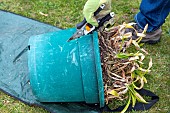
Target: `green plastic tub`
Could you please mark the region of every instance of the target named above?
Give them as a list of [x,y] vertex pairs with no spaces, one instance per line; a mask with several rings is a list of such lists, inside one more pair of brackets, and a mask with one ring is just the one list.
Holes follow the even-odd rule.
[[75,27],[70,29],[62,30],[45,34],[38,35],[36,36],[32,36],[29,40],[30,49],[28,53],[28,62],[30,82],[33,94],[34,94],[38,101],[43,102],[78,102],[95,103],[99,103],[101,108],[104,106],[104,92],[102,76],[102,72],[100,58],[100,54],[98,42],[98,36],[97,32],[92,33],[94,34],[87,35],[75,40],[68,42],[67,41],[74,33],[76,31]]

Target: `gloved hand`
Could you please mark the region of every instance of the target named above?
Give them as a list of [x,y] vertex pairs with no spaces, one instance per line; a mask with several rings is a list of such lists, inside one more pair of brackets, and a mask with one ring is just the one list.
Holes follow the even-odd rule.
[[[83,10],[83,14],[86,19],[86,21],[94,26],[98,27],[98,23],[97,20],[104,17],[106,15],[111,12],[111,0],[88,0],[85,5]],[[100,14],[97,14],[94,18],[94,12],[99,8],[101,4],[105,4],[105,6],[103,10],[98,13]]]

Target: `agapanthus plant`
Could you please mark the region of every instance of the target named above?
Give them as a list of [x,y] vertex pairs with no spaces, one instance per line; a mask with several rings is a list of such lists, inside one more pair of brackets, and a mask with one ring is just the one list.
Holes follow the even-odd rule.
[[[147,51],[142,48],[139,43],[142,38],[145,37],[145,33],[148,26],[149,25],[146,25],[142,33],[138,33],[138,31],[132,26],[137,23],[122,23],[124,24],[115,27],[107,28],[99,32],[99,37],[100,53],[102,66],[105,94],[105,100],[106,104],[109,104],[109,102],[115,99],[120,100],[127,100],[127,103],[125,107],[122,111],[122,113],[124,113],[127,109],[129,107],[130,103],[132,103],[132,107],[134,107],[137,101],[144,103],[148,103],[145,100],[136,90],[143,88],[144,84],[147,83],[147,78],[146,80],[145,75],[149,73],[152,66],[152,59],[150,58],[147,69],[144,68],[145,64],[143,62],[145,59],[146,55],[149,55]],[[126,32],[128,28],[129,29],[133,29],[133,30],[138,38],[135,40],[131,39],[134,33],[130,32]],[[133,52],[128,48],[134,47]]]

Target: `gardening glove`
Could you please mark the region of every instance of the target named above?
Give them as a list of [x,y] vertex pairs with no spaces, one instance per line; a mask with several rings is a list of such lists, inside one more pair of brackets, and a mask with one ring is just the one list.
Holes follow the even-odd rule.
[[[86,19],[86,21],[96,27],[98,27],[98,23],[97,20],[102,18],[111,12],[111,0],[88,0],[85,5],[83,10],[83,14]],[[105,6],[103,10],[98,13],[100,14],[97,14],[94,18],[94,12],[103,4],[105,4]]]

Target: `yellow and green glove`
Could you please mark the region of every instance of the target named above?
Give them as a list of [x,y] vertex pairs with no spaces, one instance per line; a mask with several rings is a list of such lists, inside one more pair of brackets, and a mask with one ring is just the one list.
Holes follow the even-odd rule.
[[[111,11],[111,0],[88,0],[85,5],[83,10],[83,14],[86,19],[86,21],[94,26],[98,27],[98,23],[97,20],[104,17],[106,15],[110,13]],[[105,6],[103,10],[98,13],[100,14],[97,14],[94,18],[94,12],[103,4],[105,4]]]

